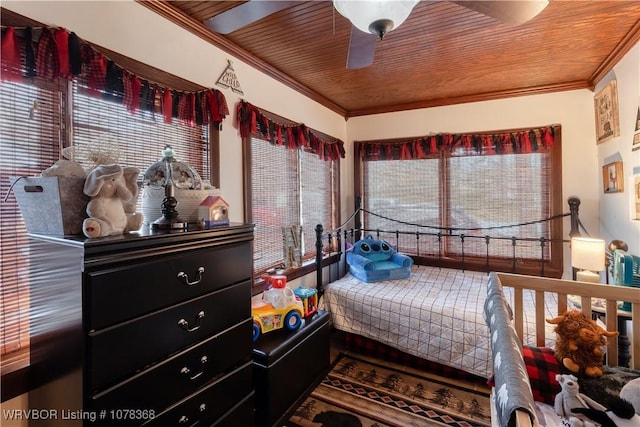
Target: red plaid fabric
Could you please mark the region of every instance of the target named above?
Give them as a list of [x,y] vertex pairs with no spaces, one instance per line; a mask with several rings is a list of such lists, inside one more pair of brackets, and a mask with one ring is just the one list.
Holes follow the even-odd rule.
[[560,373],[560,369],[559,364],[554,354],[553,349],[545,347],[536,347],[524,346],[522,351],[533,394],[535,400],[553,405],[555,401],[556,394],[560,392],[560,386],[556,379],[556,375]]
[[89,88],[89,93],[95,96],[100,96],[102,92],[106,87],[106,78],[107,64],[103,55],[95,51],[88,45],[82,45],[82,62],[84,63],[87,76],[87,84]]
[[[560,367],[552,349],[547,347],[540,347],[524,346],[522,351],[523,357],[529,378],[534,400],[552,405],[554,405],[556,394],[560,392],[561,388],[556,379],[556,375],[560,373]],[[491,388],[495,385],[493,376],[486,382]]]
[[1,64],[1,79],[7,81],[22,82],[20,45],[17,36],[13,27],[9,27],[2,33],[1,46],[2,55],[0,56]]
[[124,91],[125,93],[123,101],[123,105],[126,107],[128,111],[133,112],[137,111],[140,107],[140,100],[141,82],[139,78],[135,75],[127,73],[123,75]]
[[173,106],[172,95],[170,89],[165,88],[162,98],[162,113],[163,111],[164,122],[168,124],[172,122],[172,104]]
[[54,37],[56,45],[57,52],[59,60],[59,71],[60,75],[66,78],[71,78],[69,56],[69,33],[63,28],[57,28],[54,33]]
[[48,28],[43,28],[38,44],[36,56],[36,72],[39,77],[50,79],[59,77],[59,61],[57,49],[55,41]]
[[229,109],[224,94],[219,90],[215,90],[215,93],[217,98],[219,111],[221,116],[224,119],[228,114],[229,116]]

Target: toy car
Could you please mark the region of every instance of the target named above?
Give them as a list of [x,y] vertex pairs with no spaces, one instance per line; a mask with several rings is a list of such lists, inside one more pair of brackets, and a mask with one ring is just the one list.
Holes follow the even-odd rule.
[[294,293],[294,291],[286,287],[286,276],[263,276],[267,285],[261,300],[252,304],[253,328],[253,341],[255,342],[261,334],[282,328],[290,330],[296,330],[301,326],[302,318],[305,314],[303,302]]
[[296,303],[288,305],[283,308],[275,308],[272,304],[266,303],[260,306],[252,307],[253,325],[253,341],[255,342],[260,336],[263,333],[269,332],[283,327],[289,330],[296,330],[301,326],[303,313],[302,303],[296,300]]

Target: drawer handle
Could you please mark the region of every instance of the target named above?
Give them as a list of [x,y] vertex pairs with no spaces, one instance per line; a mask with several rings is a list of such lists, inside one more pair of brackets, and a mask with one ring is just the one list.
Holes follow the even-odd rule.
[[207,362],[208,360],[207,356],[202,356],[200,360],[202,367],[200,371],[192,375],[189,374],[191,374],[191,370],[187,367],[183,367],[180,371],[181,374],[188,375],[190,380],[194,380],[199,377],[204,373],[204,366]]
[[194,326],[189,326],[189,322],[184,319],[180,319],[178,322],[178,325],[188,332],[192,332],[195,331],[200,328],[201,324],[201,318],[202,320],[205,316],[205,312],[204,311],[200,311],[197,316],[196,321]]
[[[179,424],[186,424],[190,422],[189,417],[188,417],[184,415],[179,418]],[[201,413],[206,411],[206,405],[207,404],[203,403],[199,405],[199,412],[201,412]]]
[[205,268],[201,266],[200,266],[197,271],[198,276],[196,280],[192,282],[189,281],[189,277],[186,273],[181,271],[177,274],[177,278],[183,280],[185,284],[189,285],[187,286],[192,286],[197,284],[201,282]]

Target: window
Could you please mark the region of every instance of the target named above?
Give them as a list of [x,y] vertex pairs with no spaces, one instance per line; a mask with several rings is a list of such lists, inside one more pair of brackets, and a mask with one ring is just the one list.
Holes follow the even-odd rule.
[[249,184],[245,192],[249,200],[248,221],[255,224],[254,243],[254,273],[258,276],[271,268],[280,268],[284,261],[283,227],[301,225],[303,230],[302,249],[302,259],[308,259],[315,255],[315,226],[321,223],[325,229],[332,229],[336,224],[339,181],[337,161],[322,160],[312,151],[304,148],[288,149],[286,145],[273,144],[255,135],[244,139],[250,154],[251,163],[248,167],[250,171]]
[[283,227],[301,225],[303,230],[302,239],[302,259],[308,259],[315,255],[315,228],[318,223],[327,229],[336,225],[339,180],[337,160],[324,160],[311,150],[303,148],[290,149],[285,145],[272,144],[256,135],[244,139],[249,152],[251,176],[246,191],[249,200],[247,220],[255,225],[254,242],[254,272],[257,276],[272,268],[281,268],[284,264]]
[[[400,251],[435,261],[444,259],[460,268],[463,258],[467,268],[485,265],[488,250],[490,257],[504,259],[507,267],[514,254],[524,270],[530,262],[531,272],[538,272],[541,257],[549,264],[545,268],[549,274],[559,274],[551,270],[561,264],[562,245],[555,245],[562,237],[553,221],[535,222],[556,215],[562,207],[558,169],[560,162],[560,128],[555,129],[555,144],[535,150],[507,150],[503,152],[483,152],[458,144],[448,149],[430,151],[425,147],[420,156],[394,155],[392,147],[398,148],[397,152],[408,149],[407,142],[379,141],[357,143],[358,157],[364,160],[359,165],[362,194],[363,206],[367,212],[363,218],[365,229],[390,231],[384,238],[397,243]],[[532,237],[531,241],[520,241],[514,246],[511,239],[513,235]],[[537,222],[526,226],[502,228],[505,224],[520,224]],[[415,231],[429,234],[416,240]],[[546,243],[542,249],[538,237],[545,237]],[[400,226],[384,217],[405,222]],[[396,236],[395,229],[405,232]],[[484,238],[491,235],[490,245]]]
[[[0,307],[0,353],[3,377],[22,372],[29,364],[29,343],[30,339],[29,320],[31,299],[38,297],[29,294],[29,249],[27,233],[15,196],[11,192],[11,177],[35,176],[61,158],[62,148],[75,147],[76,159],[87,169],[92,165],[87,156],[93,150],[103,150],[117,153],[119,164],[138,167],[142,174],[148,166],[162,157],[162,151],[166,144],[173,146],[177,158],[193,167],[205,181],[210,179],[210,170],[218,170],[217,160],[217,146],[213,145],[215,153],[211,149],[211,142],[218,140],[216,126],[192,126],[174,118],[169,124],[163,121],[162,115],[142,110],[132,113],[118,102],[88,93],[87,87],[81,77],[71,82],[64,79],[43,79],[36,77],[20,83],[0,81],[0,138],[1,193],[3,198],[0,210],[0,253],[2,260],[0,271],[1,290]],[[24,393],[25,389],[6,387],[3,381],[3,400]],[[140,213],[141,197],[137,206]]]

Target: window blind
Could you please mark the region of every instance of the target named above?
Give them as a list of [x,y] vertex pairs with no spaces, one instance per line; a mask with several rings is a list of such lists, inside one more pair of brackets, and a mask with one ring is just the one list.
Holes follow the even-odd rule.
[[251,158],[251,185],[249,189],[251,200],[251,222],[255,224],[254,241],[254,274],[259,275],[271,268],[282,266],[284,257],[283,227],[298,225],[303,226],[303,258],[309,258],[315,254],[315,226],[321,223],[325,229],[330,229],[336,224],[335,215],[338,196],[337,161],[324,161],[314,153],[301,149],[287,149],[286,145],[277,145],[253,136],[250,140]]
[[13,361],[22,366],[28,362],[29,328],[29,309],[30,305],[28,281],[29,271],[29,249],[25,226],[15,198],[11,193],[12,177],[35,176],[58,160],[63,146],[64,124],[67,118],[62,103],[65,98],[66,82],[35,79],[28,83],[1,82],[0,87],[0,186],[3,199],[0,209],[0,257],[2,261],[0,272],[1,291],[0,300],[0,322],[3,326],[0,333],[0,347],[3,370]]
[[[366,157],[362,163],[363,208],[378,215],[365,213],[364,220],[366,229],[393,232],[397,230],[408,233],[385,236],[397,244],[399,250],[408,254],[429,257],[444,257],[452,260],[472,257],[513,258],[535,260],[551,260],[551,243],[541,248],[539,238],[552,239],[553,226],[547,221],[524,226],[502,227],[543,220],[553,215],[552,206],[557,203],[552,165],[559,160],[559,127],[556,131],[556,146],[529,152],[481,155],[466,149],[446,150],[417,159]],[[532,241],[519,241],[513,246],[512,236],[532,238]],[[490,235],[492,239],[487,253],[486,235]],[[429,234],[416,239],[416,231]],[[380,153],[385,151],[384,141],[380,141]],[[367,149],[373,149],[375,142],[367,142]],[[405,222],[400,225],[390,219]],[[465,234],[464,243],[459,234]]]
[[[0,341],[3,371],[28,364],[30,299],[29,290],[29,249],[26,231],[15,197],[10,192],[10,176],[35,176],[58,160],[63,146],[73,146],[76,150],[74,158],[88,170],[92,165],[91,159],[95,152],[115,152],[119,164],[138,167],[142,175],[148,166],[162,157],[162,149],[168,144],[173,147],[177,158],[193,167],[205,181],[209,179],[209,126],[190,126],[175,119],[170,125],[163,122],[162,117],[150,111],[129,112],[119,103],[87,94],[86,87],[76,82],[69,83],[65,80],[44,80],[37,78],[24,83],[1,82],[0,86],[1,106],[0,134],[1,138],[2,194],[7,196],[0,210],[0,238],[2,294],[0,319],[3,325]],[[138,197],[138,211],[141,212],[141,197]]]
[[[73,143],[78,161],[87,169],[93,166],[91,159],[97,153],[105,153],[117,156],[119,164],[140,168],[140,177],[150,165],[162,158],[162,151],[167,144],[174,149],[176,159],[188,164],[198,172],[203,180],[209,180],[210,173],[209,160],[209,126],[191,126],[176,119],[167,125],[159,111],[159,106],[152,111],[138,110],[132,113],[125,108],[121,103],[97,97],[89,94],[87,85],[81,83],[73,85]],[[138,198],[138,210],[140,211],[141,198]]]

